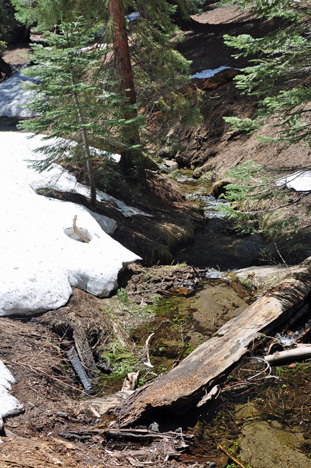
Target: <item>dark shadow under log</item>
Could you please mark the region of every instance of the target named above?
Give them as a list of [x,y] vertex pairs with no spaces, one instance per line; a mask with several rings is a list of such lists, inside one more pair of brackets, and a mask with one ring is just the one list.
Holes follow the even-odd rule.
[[12,69],[10,65],[4,61],[2,57],[0,57],[0,80],[1,82],[4,78],[8,78],[12,73]]
[[175,368],[169,372],[161,375],[153,381],[133,394],[120,410],[119,422],[121,427],[125,427],[135,423],[155,410],[162,410],[177,411],[180,415],[198,404],[207,392],[218,383],[223,375],[247,353],[249,347],[259,334],[268,333],[280,327],[299,311],[304,304],[308,301],[311,290],[311,256],[295,269],[290,269],[290,275],[247,308],[242,314],[226,323],[211,339],[201,345]]

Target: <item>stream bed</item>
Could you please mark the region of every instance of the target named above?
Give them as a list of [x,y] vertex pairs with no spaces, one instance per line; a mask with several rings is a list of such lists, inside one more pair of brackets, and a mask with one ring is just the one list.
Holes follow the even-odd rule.
[[[239,466],[245,468],[311,468],[311,366],[310,362],[274,367],[268,374],[261,357],[265,346],[264,342],[250,351],[227,377],[216,400],[208,406],[193,412],[180,422],[184,430],[195,434],[198,442],[183,461],[200,466],[214,466],[218,468],[233,468]],[[176,297],[163,298],[158,306],[154,321],[143,325],[132,334],[135,341],[149,332],[155,333],[152,346],[152,362],[157,372],[169,370],[201,343],[209,338],[227,321],[240,314],[254,299],[252,292],[240,284],[230,275],[216,279],[206,279],[202,287],[188,297]],[[208,185],[183,174],[178,180],[189,197],[199,202],[205,214],[204,226],[196,234],[193,245],[176,254],[176,262],[183,262],[200,269],[212,268],[223,271],[248,267],[254,264],[264,244],[258,235],[237,235],[229,221],[224,219],[220,213],[213,209],[219,204],[209,193]]]
[[219,207],[227,202],[223,199],[217,200],[210,194],[211,188],[211,183],[201,178],[197,180],[192,178],[192,172],[188,170],[182,170],[174,172],[173,176],[180,185],[181,190],[186,194],[187,199],[197,202],[200,206],[204,214],[204,219],[203,226],[196,232],[194,241],[192,245],[178,252],[175,257],[177,262],[184,262],[198,268],[214,268],[223,271],[244,268],[254,265],[258,260],[260,254],[260,250],[264,247],[264,243],[258,234],[250,234],[244,235],[235,231],[234,226],[231,221],[225,218]]

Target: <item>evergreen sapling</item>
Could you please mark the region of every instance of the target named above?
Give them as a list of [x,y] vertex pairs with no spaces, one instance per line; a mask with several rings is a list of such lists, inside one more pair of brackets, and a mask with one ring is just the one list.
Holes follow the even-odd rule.
[[[103,59],[109,52],[109,48],[84,47],[93,40],[92,34],[86,32],[82,21],[77,21],[73,23],[61,23],[58,34],[50,33],[46,35],[46,46],[34,45],[33,67],[29,68],[26,74],[38,79],[34,82],[26,86],[33,91],[28,107],[38,116],[31,120],[23,121],[20,125],[22,129],[39,134],[44,132],[49,134],[42,138],[47,144],[37,150],[45,153],[46,158],[35,163],[37,169],[41,171],[47,169],[55,162],[64,162],[71,164],[83,161],[86,166],[91,192],[91,203],[94,207],[96,200],[96,191],[93,164],[94,159],[107,158],[107,154],[128,147],[126,140],[124,128],[135,125],[140,126],[141,118],[133,119],[129,122],[123,116],[120,109],[124,107],[124,99],[118,91],[118,81],[112,68],[108,66],[102,66]],[[54,143],[55,136],[59,144]],[[48,143],[52,137],[53,143]],[[91,148],[91,144],[98,149]]]

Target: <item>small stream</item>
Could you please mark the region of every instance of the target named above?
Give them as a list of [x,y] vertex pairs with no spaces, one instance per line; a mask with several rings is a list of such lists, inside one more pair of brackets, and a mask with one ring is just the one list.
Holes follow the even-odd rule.
[[208,182],[192,179],[190,171],[182,171],[174,176],[189,200],[193,200],[198,202],[202,208],[204,213],[204,220],[203,227],[197,231],[194,241],[192,245],[180,251],[176,256],[176,261],[181,263],[184,262],[198,268],[215,268],[223,271],[244,268],[252,266],[256,261],[257,256],[264,245],[259,235],[253,234],[243,235],[235,232],[231,221],[225,219],[222,212],[215,209],[220,205],[226,203],[224,200],[217,200],[209,193],[211,186]]

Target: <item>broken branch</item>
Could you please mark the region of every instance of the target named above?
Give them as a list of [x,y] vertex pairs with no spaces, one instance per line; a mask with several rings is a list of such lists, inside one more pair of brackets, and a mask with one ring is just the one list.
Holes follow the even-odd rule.
[[243,465],[232,456],[227,450],[222,447],[222,445],[218,444],[219,449],[223,451],[230,459],[234,461],[234,463],[235,463],[242,468],[245,468],[245,466]]
[[306,359],[311,357],[311,344],[297,344],[295,348],[277,352],[273,354],[264,357],[265,361],[270,364],[276,364],[294,360],[301,360]]
[[82,234],[79,230],[76,224],[77,220],[77,215],[75,215],[73,219],[73,229],[74,231],[78,236],[84,243],[89,243],[89,239],[82,235]]

